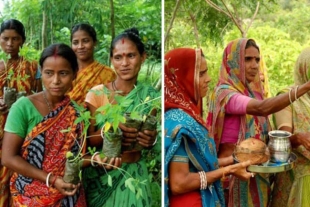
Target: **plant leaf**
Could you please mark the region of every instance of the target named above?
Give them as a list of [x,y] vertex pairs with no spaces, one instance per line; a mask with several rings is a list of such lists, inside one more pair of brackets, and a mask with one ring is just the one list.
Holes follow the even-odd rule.
[[111,188],[112,186],[112,179],[111,175],[108,175],[108,184]]
[[134,194],[135,192],[135,188],[132,183],[134,180],[134,178],[128,178],[125,182],[125,187],[129,188]]

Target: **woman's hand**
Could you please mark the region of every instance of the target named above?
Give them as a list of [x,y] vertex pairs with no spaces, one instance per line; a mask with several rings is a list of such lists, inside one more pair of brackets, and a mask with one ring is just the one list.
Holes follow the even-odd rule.
[[[54,186],[51,186],[57,189],[62,195],[68,196],[72,196],[76,193],[80,186],[80,183],[76,185],[71,183],[67,183],[63,181],[62,177],[58,177],[58,175],[55,181]],[[52,179],[54,179],[53,176]]]
[[249,165],[251,165],[251,161],[249,159],[248,161],[235,164],[227,166],[229,173],[233,174],[233,175],[242,180],[246,180],[250,179],[250,178],[255,176],[255,174],[253,173],[251,173],[246,170]]
[[98,164],[98,167],[103,167],[107,170],[109,170],[116,169],[120,167],[122,163],[122,161],[120,157],[114,157],[109,159],[108,157],[101,158],[100,155],[101,154],[96,154],[93,159],[94,159],[94,163]]
[[157,131],[155,130],[151,131],[149,130],[145,130],[142,132],[141,130],[138,134],[137,140],[139,143],[141,145],[147,148],[151,147],[155,145],[157,141]]
[[0,101],[0,114],[4,114],[8,112],[7,106],[4,102],[4,100],[1,96]]
[[119,124],[119,128],[121,129],[123,134],[122,145],[125,146],[133,146],[131,145],[137,141],[137,139],[136,141],[138,134],[138,130],[134,128],[131,128],[127,127],[123,124]]
[[297,133],[293,135],[291,140],[293,148],[294,147],[299,147],[297,146],[302,145],[308,150],[310,150],[310,132],[307,132],[303,133]]

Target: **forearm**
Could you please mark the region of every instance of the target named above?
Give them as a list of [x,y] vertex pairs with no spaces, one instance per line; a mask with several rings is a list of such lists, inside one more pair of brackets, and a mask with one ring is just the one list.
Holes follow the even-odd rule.
[[26,177],[28,177],[39,180],[43,182],[46,182],[47,174],[50,172],[46,172],[32,165],[25,160],[21,157],[18,155],[14,155],[16,156],[11,157],[8,159],[2,159],[2,164],[13,171]]
[[[170,183],[171,192],[175,195],[182,194],[194,191],[199,190],[201,186],[201,181],[200,176],[198,172],[196,173],[190,172],[192,173],[189,173],[185,176],[180,179],[172,179]],[[210,172],[206,172],[206,176],[207,186],[223,177],[223,174],[225,171],[224,167]]]
[[[261,101],[259,100],[254,99],[249,102],[246,109],[247,114],[255,115],[260,116],[267,116],[283,109],[290,104],[289,94],[290,92],[291,101],[294,102],[295,100],[303,95],[310,90],[310,82],[308,82],[298,87],[298,91],[297,88],[294,88],[290,91],[286,93],[278,95],[278,96],[266,99]],[[295,91],[296,93],[296,99],[295,96]]]
[[227,157],[220,158],[218,159],[219,165],[220,167],[225,166],[226,166],[230,165],[234,163],[233,157],[231,156]]

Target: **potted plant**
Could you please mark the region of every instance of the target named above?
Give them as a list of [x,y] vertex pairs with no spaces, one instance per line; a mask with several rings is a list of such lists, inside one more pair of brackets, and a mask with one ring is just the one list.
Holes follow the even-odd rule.
[[[123,151],[136,149],[139,150],[142,148],[137,142],[132,144],[132,146],[126,147],[121,148],[121,132],[118,126],[120,123],[124,123],[124,125],[131,128],[135,128],[140,132],[142,126],[144,131],[145,129],[152,130],[156,129],[157,122],[155,117],[150,114],[144,114],[145,109],[149,109],[154,112],[156,108],[160,108],[160,96],[152,99],[148,97],[139,104],[133,108],[130,112],[126,112],[126,110],[134,101],[125,96],[118,95],[117,90],[113,95],[114,100],[118,104],[113,104],[109,103],[100,107],[95,111],[99,112],[95,115],[96,123],[102,130],[101,134],[104,140],[103,145],[103,153],[108,157],[116,157],[120,155],[122,149]],[[92,91],[98,95],[103,93],[110,97],[111,93],[108,89],[104,87],[102,91]],[[117,153],[111,154],[108,152],[111,147],[113,141],[113,152],[119,152]],[[152,128],[150,128],[150,123],[151,121]]]
[[[67,160],[66,161],[65,171],[63,179],[66,182],[77,184],[81,179],[81,170],[82,162],[86,159],[82,155],[82,150],[84,147],[87,138],[87,131],[90,125],[90,120],[96,118],[91,116],[90,112],[83,107],[79,105],[73,101],[75,109],[79,112],[79,117],[75,120],[74,124],[81,122],[83,123],[83,132],[82,130],[83,141],[78,152],[74,154],[70,151],[67,152],[66,155]],[[122,175],[126,177],[125,187],[130,189],[135,194],[137,199],[143,195],[140,185],[144,185],[148,180],[141,180],[133,178],[131,174],[121,168],[117,167],[115,169],[121,171]],[[89,146],[87,154],[94,155],[96,152],[96,148],[90,148]],[[113,185],[112,180],[112,176],[108,175],[108,185],[111,186]],[[70,133],[71,129],[72,128],[68,128],[61,131],[63,133]],[[112,134],[115,133],[113,129],[110,124],[110,129],[109,129]],[[102,160],[107,155],[100,153]],[[97,163],[102,164],[108,166],[112,166],[107,163]],[[93,163],[97,161],[92,160]],[[102,127],[103,130],[106,127]],[[109,134],[108,132],[104,134]],[[106,171],[107,174],[109,173]]]
[[3,95],[4,103],[10,108],[13,103],[19,98],[27,95],[26,91],[24,90],[24,86],[23,86],[20,84],[18,84],[17,88],[13,87],[13,81],[15,81],[18,83],[19,83],[29,78],[29,75],[22,76],[19,74],[18,73],[16,77],[14,77],[14,72],[13,68],[8,66],[8,62],[10,58],[10,54],[7,54],[3,52],[1,52],[0,55],[0,57],[3,62],[6,75],[6,85],[3,89]]

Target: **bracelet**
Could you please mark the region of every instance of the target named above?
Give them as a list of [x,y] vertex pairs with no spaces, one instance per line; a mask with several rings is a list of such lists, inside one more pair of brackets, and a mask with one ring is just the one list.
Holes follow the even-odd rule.
[[204,171],[199,171],[198,174],[199,172],[200,180],[200,190],[205,190],[207,187],[207,179],[206,175]]
[[47,174],[46,181],[46,185],[49,189],[50,186],[49,185],[49,179],[52,174],[52,172],[50,172]]
[[289,91],[289,100],[292,105],[293,103],[291,99],[291,95],[292,87]]
[[153,144],[151,145],[154,146],[157,142],[157,135],[156,138]]
[[98,163],[95,164],[93,161],[94,161],[94,157],[98,154],[99,154],[99,152],[95,152],[92,156],[90,160],[92,166],[94,167],[98,166]]
[[298,87],[299,87],[298,84],[295,88],[295,102],[298,98],[297,97]]
[[54,185],[58,177],[59,176],[53,176],[55,177],[53,181],[52,182],[51,186],[54,187]]

